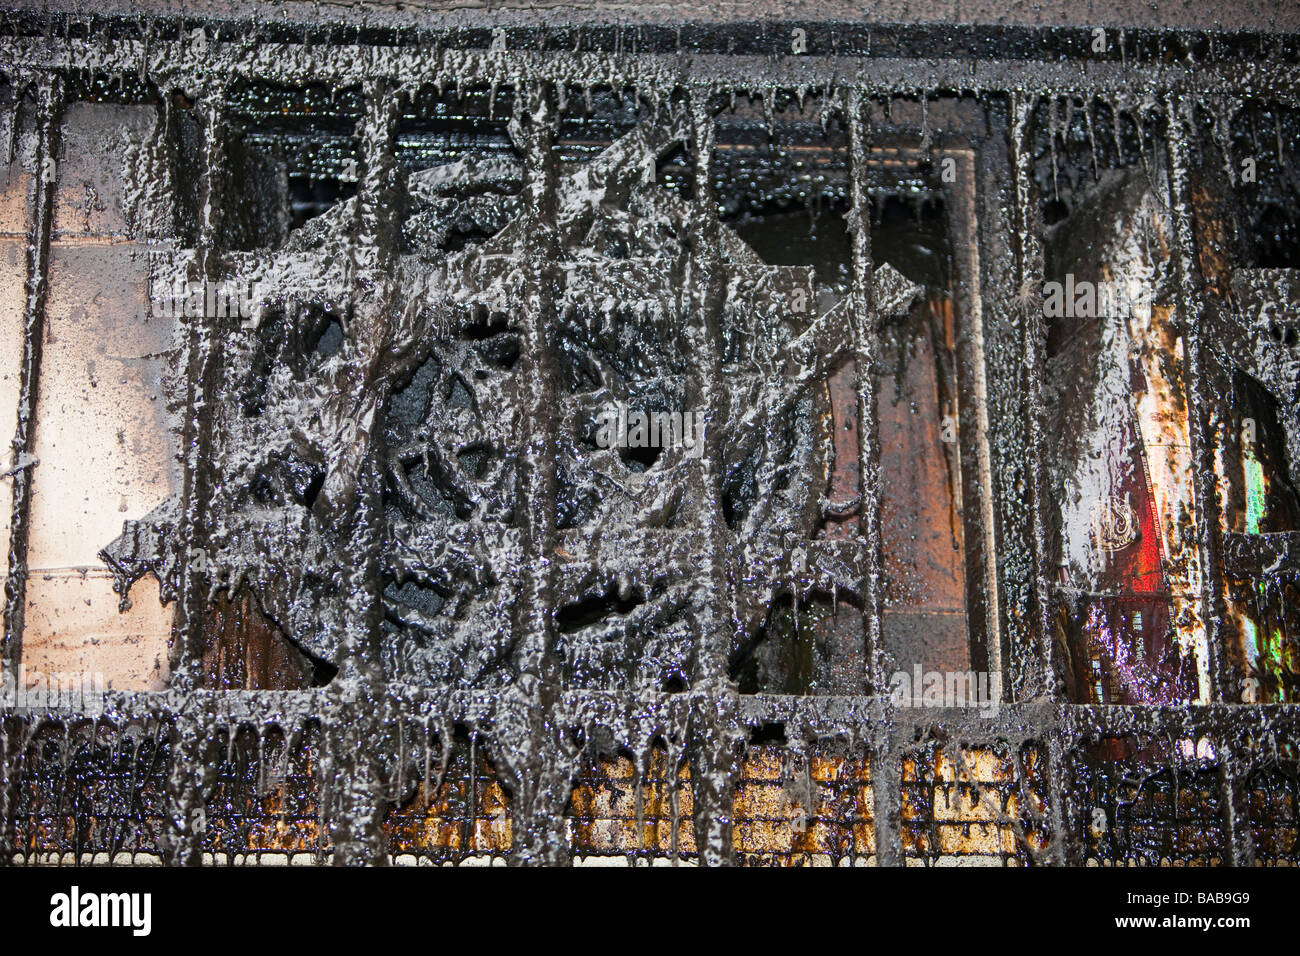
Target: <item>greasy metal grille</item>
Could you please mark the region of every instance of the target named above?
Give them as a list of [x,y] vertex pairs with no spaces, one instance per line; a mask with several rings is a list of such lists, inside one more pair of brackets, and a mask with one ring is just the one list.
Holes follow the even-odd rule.
[[[1253,156],[1262,109],[1282,142],[1299,77],[1287,45],[1153,33],[1092,59],[1086,34],[1054,33],[1051,60],[1025,54],[1033,39],[1004,39],[1017,56],[914,55],[926,38],[845,34],[845,53],[786,57],[790,31],[749,52],[679,50],[664,36],[573,44],[534,31],[276,36],[176,23],[57,22],[52,34],[15,19],[0,45],[14,118],[32,134],[17,454],[33,451],[47,313],[61,121],[79,101],[154,105],[164,119],[134,189],[167,179],[175,196],[170,222],[129,224],[138,235],[180,237],[154,281],[258,281],[253,318],[183,314],[173,387],[181,465],[177,495],[102,546],[122,590],[149,574],[176,608],[168,690],[108,693],[103,715],[5,715],[0,851],[14,862],[156,853],[176,864],[298,852],[339,863],[496,857],[531,864],[600,856],[721,862],[1295,862],[1295,596],[1297,527],[1223,530],[1214,457],[1239,426],[1229,384],[1238,372],[1261,385],[1295,469],[1297,443],[1293,226],[1253,258],[1217,246],[1209,198],[1236,194],[1204,170],[1241,168],[1223,124]],[[1040,305],[1055,224],[1086,208],[1086,181],[1140,169],[1167,200],[1166,307],[1178,336],[1193,516],[1161,595],[1176,607],[1166,632],[1196,645],[1168,697],[1140,697],[1070,630],[1080,590],[1062,580],[1053,421],[1059,349]],[[889,688],[909,641],[942,630],[937,613],[908,628],[893,592],[890,476],[911,466],[884,457],[877,367],[916,299],[956,315],[950,397],[961,424],[950,475],[962,551],[946,560],[962,631],[940,645],[1001,682],[997,708],[899,703]],[[627,386],[617,399],[659,410],[697,409],[707,424],[697,458],[677,448],[650,462],[585,443],[593,381]],[[843,219],[842,265],[766,263],[741,236],[766,213],[760,200]],[[944,296],[876,258],[872,228],[900,198],[943,225]],[[11,690],[24,658],[33,468],[15,467],[3,676]],[[1237,604],[1279,605],[1280,661],[1272,678],[1236,651]],[[1243,197],[1260,218],[1296,213],[1289,146],[1275,153],[1277,195]],[[816,439],[825,421],[857,430],[851,443]],[[794,647],[782,664],[762,655],[763,635]]]

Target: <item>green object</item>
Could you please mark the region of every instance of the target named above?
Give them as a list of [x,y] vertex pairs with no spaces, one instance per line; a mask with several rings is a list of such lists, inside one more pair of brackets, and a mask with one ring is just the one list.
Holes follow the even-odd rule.
[[1260,526],[1265,514],[1265,483],[1262,465],[1250,450],[1247,450],[1244,462],[1246,501],[1246,532],[1252,534],[1260,534]]

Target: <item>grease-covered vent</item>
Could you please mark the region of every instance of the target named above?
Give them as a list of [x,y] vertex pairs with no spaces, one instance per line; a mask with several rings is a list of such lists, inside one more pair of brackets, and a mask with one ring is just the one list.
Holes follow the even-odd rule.
[[585,15],[557,24],[358,9],[346,29],[293,9],[283,23],[19,14],[0,23],[0,87],[9,174],[0,188],[0,423],[16,435],[2,481],[13,499],[5,571],[0,852],[8,861],[246,861],[272,854],[338,863],[501,856],[522,864],[601,857],[759,863],[1294,862],[1300,637],[1300,370],[1296,56],[1285,27],[1233,34],[1133,20],[1127,31],[1072,24],[931,28],[821,22],[608,26]]

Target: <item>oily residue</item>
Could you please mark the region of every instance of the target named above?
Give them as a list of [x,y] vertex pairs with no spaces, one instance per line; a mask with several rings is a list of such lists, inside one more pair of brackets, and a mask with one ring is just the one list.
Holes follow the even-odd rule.
[[[182,491],[103,549],[123,597],[148,573],[178,610],[169,692],[108,695],[104,714],[5,714],[0,849],[10,860],[157,854],[176,864],[302,852],[340,864],[499,855],[512,863],[562,863],[591,854],[723,863],[972,859],[1040,863],[1294,860],[1297,527],[1286,511],[1298,461],[1294,287],[1293,54],[1215,35],[1136,32],[1084,69],[1086,32],[994,36],[1006,59],[943,48],[906,29],[876,40],[848,27],[833,54],[785,56],[788,31],[736,27],[740,50],[713,31],[514,29],[503,47],[487,28],[262,35],[263,24],[93,23],[53,16],[37,32],[15,19],[0,42],[14,110],[36,124],[35,163],[54,152],[64,105],[90,96],[156,105],[162,133],[134,158],[128,192],[144,210],[167,169],[180,245],[160,259],[159,278],[255,287],[248,316],[186,316],[171,391],[184,473]],[[1110,462],[1151,500],[1145,512],[1160,612],[1134,666],[1132,586],[1061,579],[1063,564],[1095,578],[1087,496],[1098,497]],[[1065,373],[1063,334],[1044,317],[1039,290],[1070,254],[1067,230],[1104,202],[1079,278],[1129,270],[1157,302],[1150,312],[1086,332],[1092,356]],[[942,466],[919,473],[924,553],[898,540],[894,492],[910,468],[877,395],[903,396]],[[1002,699],[990,710],[891,697],[891,673],[939,663],[997,671]],[[34,189],[19,450],[29,446],[43,322],[50,188]],[[604,447],[598,424],[609,407],[701,420],[700,445]],[[21,657],[27,483],[15,475],[15,563],[7,590],[5,675]],[[1232,178],[1264,127],[1278,133],[1267,188]],[[1243,393],[1277,434],[1253,458],[1236,441]],[[1247,221],[1268,240],[1214,260],[1207,237],[1238,234]],[[1091,662],[1130,670],[1096,697]],[[1063,373],[1088,384],[1064,422]],[[1273,497],[1245,489],[1258,460]],[[1220,514],[1219,496],[1241,501],[1239,527]],[[889,210],[914,210],[916,229],[890,219]]]

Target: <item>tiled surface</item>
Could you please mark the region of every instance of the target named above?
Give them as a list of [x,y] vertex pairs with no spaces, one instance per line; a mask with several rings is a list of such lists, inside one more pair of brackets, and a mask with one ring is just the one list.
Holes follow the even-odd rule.
[[[146,582],[133,593],[130,612],[118,613],[118,599],[98,552],[121,533],[124,520],[143,517],[176,490],[175,442],[168,426],[163,380],[173,357],[175,322],[149,314],[149,249],[125,234],[134,212],[123,164],[137,162],[157,115],[152,108],[72,104],[65,117],[54,214],[55,232],[49,255],[49,288],[37,403],[28,563],[27,617],[23,640],[23,663],[28,673],[101,673],[117,689],[155,689],[163,687],[173,609],[157,602],[157,585]],[[17,253],[0,244],[0,283],[13,256],[22,264],[20,242]],[[0,335],[7,335],[11,298],[5,294],[6,311],[0,311]],[[6,378],[0,378],[0,400],[5,399]]]

